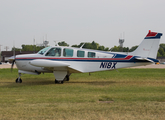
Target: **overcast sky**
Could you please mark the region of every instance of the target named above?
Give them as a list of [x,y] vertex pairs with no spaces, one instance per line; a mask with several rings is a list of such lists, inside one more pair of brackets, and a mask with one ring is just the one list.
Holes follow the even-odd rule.
[[[139,45],[146,35],[149,30],[157,32],[165,33],[165,0],[0,0],[0,45],[4,45],[0,48],[3,52],[5,46],[8,46],[10,51],[14,43],[16,47],[21,48],[21,44],[33,44],[33,40],[35,37],[35,43],[42,43],[43,39],[47,39],[50,44],[48,45],[54,46],[54,41],[61,42],[59,41],[64,41],[70,45],[77,44],[84,42],[90,42],[94,41],[106,47],[113,47],[114,45],[119,46],[118,39],[124,34],[125,41],[124,44],[125,47],[131,47],[135,45]],[[163,36],[160,43],[165,43],[165,37]]]

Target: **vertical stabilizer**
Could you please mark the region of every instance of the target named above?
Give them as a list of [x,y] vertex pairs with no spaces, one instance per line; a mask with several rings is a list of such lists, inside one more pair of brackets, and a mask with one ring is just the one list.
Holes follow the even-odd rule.
[[156,60],[157,52],[158,52],[160,39],[162,35],[162,33],[152,32],[149,30],[149,32],[141,43],[136,50],[130,53],[131,55],[144,57],[145,58],[149,57],[150,58],[155,58]]

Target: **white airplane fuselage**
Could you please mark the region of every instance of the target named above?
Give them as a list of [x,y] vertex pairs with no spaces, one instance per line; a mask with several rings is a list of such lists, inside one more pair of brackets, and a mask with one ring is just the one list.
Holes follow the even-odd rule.
[[[37,53],[37,54],[20,55],[16,56],[16,64],[18,69],[21,70],[32,72],[38,71],[39,72],[52,72],[56,70],[66,70],[66,71],[71,73],[80,72],[84,73],[85,72],[93,72],[100,71],[111,70],[120,68],[131,67],[135,66],[144,65],[153,64],[153,62],[146,61],[142,62],[143,61],[137,61],[135,58],[135,56],[127,54],[128,53],[122,54],[124,53],[121,54],[113,52],[107,52],[92,50],[74,48],[64,47],[51,47],[54,48],[60,48],[62,49],[67,48],[72,49],[74,50],[74,54],[73,57],[65,57],[61,55],[60,57],[50,56],[45,56],[46,53],[42,55]],[[85,53],[84,57],[77,57],[77,50],[83,50]],[[87,55],[89,51],[95,53],[96,57],[94,58],[87,57]],[[35,60],[37,60],[35,64],[34,64],[30,62],[35,62]],[[116,55],[121,56],[119,57],[115,57]]]

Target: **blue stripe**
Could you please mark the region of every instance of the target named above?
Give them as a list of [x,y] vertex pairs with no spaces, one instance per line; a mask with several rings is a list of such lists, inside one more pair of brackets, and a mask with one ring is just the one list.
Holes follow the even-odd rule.
[[147,58],[155,62],[159,62],[159,60],[151,58]]
[[117,54],[116,55],[114,58],[124,58],[128,55]]
[[[75,59],[47,59],[45,60],[59,61],[71,61],[82,62],[80,61],[85,62],[149,62],[145,60],[138,60],[134,58],[138,56],[135,56],[133,57],[129,60],[91,60],[87,59],[89,60]],[[22,60],[26,60],[24,61],[29,60],[36,60],[34,59],[16,59],[16,61],[19,60],[17,61]],[[155,62],[159,62],[157,59],[149,58],[147,58]]]

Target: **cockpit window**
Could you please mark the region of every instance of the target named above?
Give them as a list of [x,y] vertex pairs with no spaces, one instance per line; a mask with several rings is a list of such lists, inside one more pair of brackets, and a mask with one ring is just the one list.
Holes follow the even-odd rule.
[[37,53],[43,55],[49,48],[50,50],[50,47],[47,47],[42,49]]
[[45,56],[51,56],[60,57],[61,55],[61,48],[51,48],[46,54]]

